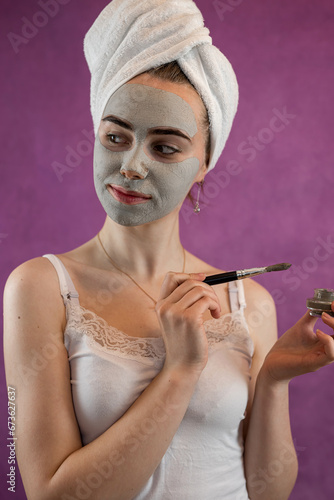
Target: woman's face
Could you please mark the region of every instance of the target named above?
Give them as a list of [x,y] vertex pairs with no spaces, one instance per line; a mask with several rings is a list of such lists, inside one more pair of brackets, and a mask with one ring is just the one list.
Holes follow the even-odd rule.
[[151,222],[161,218],[175,210],[178,211],[194,182],[200,182],[204,177],[206,171],[205,158],[205,139],[201,125],[203,110],[203,104],[196,91],[189,87],[159,80],[146,74],[135,78],[117,90],[110,98],[105,108],[95,142],[94,151],[94,184],[99,199],[108,216],[117,223],[126,226],[135,226]]

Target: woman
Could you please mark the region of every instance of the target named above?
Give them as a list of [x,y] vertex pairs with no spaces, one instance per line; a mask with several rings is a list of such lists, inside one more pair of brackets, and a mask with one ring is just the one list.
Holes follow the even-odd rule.
[[[193,2],[140,2],[115,0],[101,14],[89,32],[86,47],[92,73],[92,110],[96,134],[94,153],[94,180],[97,194],[107,215],[104,226],[95,238],[68,253],[35,258],[13,270],[5,289],[5,350],[7,382],[17,392],[17,457],[28,499],[221,499],[228,500],[287,499],[296,480],[297,462],[291,438],[288,408],[288,383],[294,376],[318,369],[334,360],[334,340],[321,332],[312,333],[315,320],[307,314],[277,341],[274,305],[269,293],[252,280],[211,287],[203,283],[205,275],[222,272],[183,250],[179,237],[178,216],[182,203],[195,183],[201,184],[208,170],[213,168],[226,139],[236,109],[233,76],[227,66],[220,76],[222,90],[215,87],[216,66],[207,63],[204,81],[209,82],[207,93],[194,69],[200,55],[209,54],[209,48],[201,45],[206,33],[195,33],[199,47],[186,54],[171,51],[165,65],[152,64],[138,72],[139,58],[134,45],[147,60],[143,33],[150,37],[156,21],[165,51],[167,27],[161,35],[161,19],[167,19],[164,9],[174,9],[175,17],[184,25],[183,16],[200,16]],[[261,324],[252,329],[251,314],[259,303],[267,305]],[[124,54],[124,41],[132,30],[133,46],[128,61]],[[121,50],[112,54],[100,44],[111,39]],[[334,328],[334,318],[322,317],[323,322]],[[185,36],[171,17],[176,35]],[[158,47],[150,42],[149,47],[154,58]],[[129,61],[137,64],[129,78]],[[179,46],[173,37],[172,46]]]

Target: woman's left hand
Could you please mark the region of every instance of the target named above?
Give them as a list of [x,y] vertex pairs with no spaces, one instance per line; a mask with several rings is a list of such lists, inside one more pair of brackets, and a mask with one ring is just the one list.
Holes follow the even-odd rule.
[[[313,317],[307,312],[295,325],[284,333],[277,341],[267,355],[265,359],[261,370],[270,380],[280,382],[287,382],[296,376],[315,371],[324,366],[334,362],[334,336],[328,335],[320,330],[313,331],[314,326],[318,318]],[[323,322],[334,330],[334,317],[323,314],[321,318]],[[331,306],[334,313],[334,301]]]

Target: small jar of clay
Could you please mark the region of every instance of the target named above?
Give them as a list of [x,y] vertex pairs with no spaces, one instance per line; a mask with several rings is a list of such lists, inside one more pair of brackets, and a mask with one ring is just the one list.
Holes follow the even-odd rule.
[[307,307],[310,311],[310,315],[316,317],[321,317],[321,314],[324,312],[334,317],[334,313],[331,309],[331,304],[334,300],[334,289],[314,289],[314,297],[307,299]]

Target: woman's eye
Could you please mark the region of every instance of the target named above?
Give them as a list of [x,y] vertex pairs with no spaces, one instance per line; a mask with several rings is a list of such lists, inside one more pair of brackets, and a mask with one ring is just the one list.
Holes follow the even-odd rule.
[[108,140],[110,143],[115,144],[127,144],[127,141],[123,138],[115,134],[107,134]]
[[154,145],[154,150],[162,154],[167,155],[175,154],[180,152],[179,150],[173,147],[165,145],[156,145],[155,147]]

